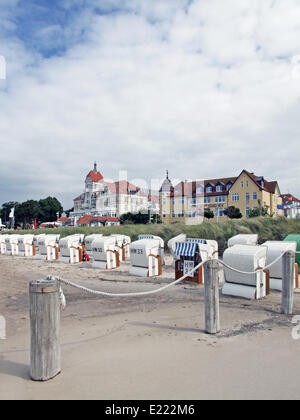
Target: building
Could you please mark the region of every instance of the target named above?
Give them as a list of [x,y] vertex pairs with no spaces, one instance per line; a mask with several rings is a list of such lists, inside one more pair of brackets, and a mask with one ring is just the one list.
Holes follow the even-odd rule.
[[259,210],[265,208],[269,215],[283,215],[281,194],[277,181],[268,182],[261,176],[257,176],[253,173],[243,170],[238,177],[222,178],[207,180],[200,182],[182,182],[174,187],[168,175],[164,181],[160,190],[160,210],[163,222],[168,223],[179,221],[184,221],[187,223],[199,213],[199,209],[202,209],[202,216],[205,209],[211,209],[214,214],[214,220],[216,221],[228,219],[224,212],[228,207],[233,206],[239,208],[244,218],[249,216],[251,210]]
[[284,215],[288,218],[300,218],[300,200],[291,194],[283,194],[282,196],[281,194],[283,207]]
[[97,169],[97,163],[94,164],[94,169],[87,174],[85,181],[85,188],[83,193],[74,199],[74,211],[70,213],[70,217],[74,223],[77,224],[78,220],[84,216],[88,215],[92,217],[119,218],[122,214],[130,212],[148,211],[150,205],[148,195],[138,187],[126,181],[119,181],[111,183],[105,181],[102,175]]

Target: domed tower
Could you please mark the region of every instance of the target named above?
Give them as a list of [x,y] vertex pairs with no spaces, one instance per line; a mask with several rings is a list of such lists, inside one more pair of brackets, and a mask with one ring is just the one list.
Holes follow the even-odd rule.
[[169,176],[168,169],[166,173],[166,178],[163,182],[163,183],[159,191],[160,207],[160,212],[162,219],[164,223],[169,223],[171,219],[171,212],[172,204],[171,202],[174,196],[174,188],[170,179],[169,180]]

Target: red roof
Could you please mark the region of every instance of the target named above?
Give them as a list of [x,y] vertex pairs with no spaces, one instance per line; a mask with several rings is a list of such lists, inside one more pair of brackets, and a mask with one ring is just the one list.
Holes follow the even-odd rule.
[[59,222],[71,222],[71,219],[66,217],[62,217],[57,220]]
[[119,222],[119,218],[114,217],[110,217],[98,216],[94,217],[90,215],[84,215],[86,216],[82,216],[77,222],[79,224],[89,224],[94,221],[110,221]]
[[103,180],[103,178],[102,174],[98,171],[99,172],[94,172],[92,169],[87,176],[91,178],[93,182],[99,182]]
[[89,215],[85,215],[81,217],[77,222],[77,223],[81,224],[85,224],[90,222],[93,218],[93,216]]

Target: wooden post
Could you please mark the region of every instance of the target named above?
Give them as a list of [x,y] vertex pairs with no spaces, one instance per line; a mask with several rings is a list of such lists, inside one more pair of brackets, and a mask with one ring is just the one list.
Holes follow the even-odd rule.
[[31,379],[35,381],[47,381],[55,377],[61,372],[60,339],[60,306],[59,293],[60,287],[59,282],[55,279],[50,278],[48,279],[31,282],[29,287],[30,297],[30,316],[31,338]]
[[215,261],[207,261],[204,265],[204,274],[205,296],[205,332],[209,334],[216,334],[220,332],[220,323],[219,300],[219,284],[218,279],[219,263]]
[[295,268],[295,252],[289,251],[284,254],[282,262],[282,306],[281,310],[282,314],[289,315],[293,315],[294,288]]

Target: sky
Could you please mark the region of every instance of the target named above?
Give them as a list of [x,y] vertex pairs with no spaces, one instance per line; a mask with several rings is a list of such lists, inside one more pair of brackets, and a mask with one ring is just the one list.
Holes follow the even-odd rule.
[[138,181],[142,187],[152,179],[162,181],[168,168],[171,180],[202,179],[237,176],[244,169],[278,182],[282,193],[290,192],[300,197],[299,137],[300,133],[300,2],[295,0],[26,0],[0,0],[0,204],[10,200],[19,201],[56,196],[68,210],[72,205],[72,200],[83,191],[85,177],[96,161],[103,176],[109,180],[119,180],[119,171],[127,171],[129,181]]

